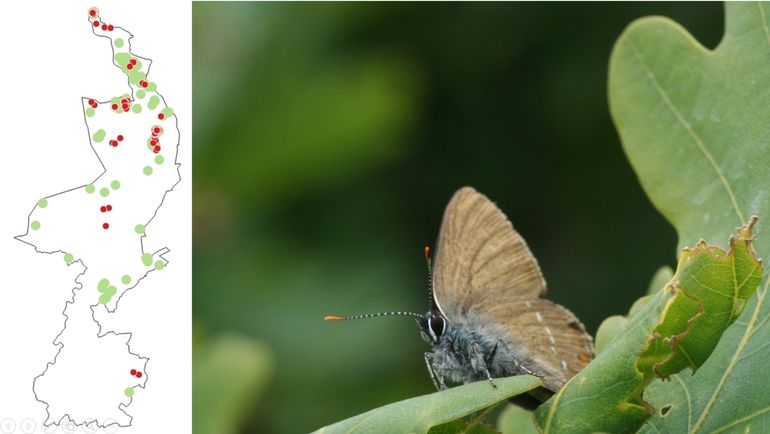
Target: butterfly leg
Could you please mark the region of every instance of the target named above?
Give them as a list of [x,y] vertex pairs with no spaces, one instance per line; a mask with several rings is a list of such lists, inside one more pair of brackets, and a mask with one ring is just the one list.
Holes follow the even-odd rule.
[[500,340],[498,340],[496,344],[485,358],[485,362],[487,366],[490,366],[493,359],[496,354],[499,345],[502,343],[505,344]]
[[[487,364],[485,360],[486,358],[480,345],[475,341],[471,342],[470,354],[471,358],[475,358],[478,362],[482,371],[486,377],[489,381],[493,388],[498,389],[488,369]],[[496,345],[493,353],[496,351],[497,345]]]
[[[505,349],[505,351],[510,352],[510,349],[506,343],[499,339],[486,359],[487,366],[491,365],[493,358],[496,354],[498,347],[501,347]],[[513,361],[515,365],[518,372],[511,373],[511,375],[517,375],[526,374],[538,377],[541,377],[525,366],[521,364],[518,360],[514,359]]]
[[430,376],[436,389],[440,391],[447,388],[444,382],[443,377],[439,371],[438,375],[433,364],[433,354],[427,351],[424,355],[425,362]]

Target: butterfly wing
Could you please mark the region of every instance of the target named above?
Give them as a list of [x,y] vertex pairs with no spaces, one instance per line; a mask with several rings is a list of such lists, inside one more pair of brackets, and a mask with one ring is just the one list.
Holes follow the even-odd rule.
[[546,386],[554,391],[583,367],[593,355],[592,340],[575,316],[565,308],[541,298],[546,292],[546,284],[536,260],[523,239],[515,230],[504,214],[485,196],[468,186],[455,192],[445,211],[437,245],[433,279],[434,296],[438,307],[449,320],[458,323],[490,324],[500,328],[500,339],[516,354],[525,367],[549,380]]
[[[500,336],[507,347],[501,352],[502,360],[511,364],[515,361],[532,373],[542,378],[546,388],[555,392],[583,368],[593,357],[593,347],[592,340],[578,319],[567,309],[548,300],[540,298],[532,300],[525,300],[486,306],[474,307],[469,317],[480,318],[481,321],[466,321],[471,328],[477,322],[476,328],[481,334],[490,333]],[[515,369],[508,369],[512,373],[517,373]]]
[[472,305],[503,303],[524,299],[535,299],[546,293],[546,285],[539,267],[524,241],[501,211],[488,198],[469,187],[464,187],[454,194],[445,211],[439,235],[433,271],[434,292],[443,312],[451,318],[466,313]]

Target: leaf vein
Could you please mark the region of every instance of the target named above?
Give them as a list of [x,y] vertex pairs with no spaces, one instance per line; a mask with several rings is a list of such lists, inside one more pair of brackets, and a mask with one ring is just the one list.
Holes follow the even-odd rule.
[[761,1],[758,1],[757,4],[760,14],[763,28],[768,44],[769,46],[770,44],[770,30],[768,27],[763,5]]
[[713,433],[723,432],[730,428],[745,422],[751,419],[759,416],[770,411],[770,406],[767,406],[753,413],[724,425],[714,430]]
[[678,121],[685,130],[712,167],[725,189],[732,203],[734,209],[741,223],[745,222],[745,219],[730,185],[718,164],[699,136],[695,133],[693,129],[671,100],[667,92],[662,87],[645,61],[639,50],[632,46],[635,55],[640,64],[645,71],[647,76],[665,104],[674,115]]
[[688,410],[688,427],[687,431],[690,432],[692,422],[691,417],[692,419],[692,402],[688,387],[677,373],[673,377],[682,388],[687,400]]
[[752,326],[756,321],[760,310],[763,304],[767,289],[770,283],[770,279],[767,279],[764,289],[758,293],[758,299],[750,320],[747,326],[743,336],[720,380],[698,418],[694,427],[691,433],[697,433],[702,428],[706,418],[707,418],[712,407],[716,401],[717,396],[720,394],[728,376],[730,376],[739,359],[739,356],[745,348],[752,334]]

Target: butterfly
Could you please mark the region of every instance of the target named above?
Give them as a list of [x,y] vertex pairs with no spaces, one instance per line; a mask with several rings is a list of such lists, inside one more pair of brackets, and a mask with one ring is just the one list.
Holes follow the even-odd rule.
[[514,402],[528,409],[534,408],[554,394],[571,378],[591,361],[594,354],[592,339],[576,316],[564,307],[543,298],[546,292],[546,284],[537,262],[525,242],[499,208],[485,196],[470,187],[463,187],[454,194],[445,210],[435,252],[435,261],[431,260],[429,247],[424,250],[429,271],[429,310],[424,314],[408,312],[391,312],[351,316],[326,316],[326,320],[344,320],[388,316],[411,316],[416,318],[422,337],[433,349],[424,354],[425,363],[435,387],[440,390],[445,389],[447,379],[454,383],[467,383],[486,379],[495,388],[494,378],[526,374],[540,378],[544,386],[514,398]]

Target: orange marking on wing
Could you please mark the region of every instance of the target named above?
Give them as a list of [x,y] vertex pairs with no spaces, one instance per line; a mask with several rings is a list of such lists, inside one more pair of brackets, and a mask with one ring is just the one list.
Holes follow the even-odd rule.
[[578,359],[582,362],[586,364],[590,362],[592,358],[591,356],[585,353],[578,353]]

